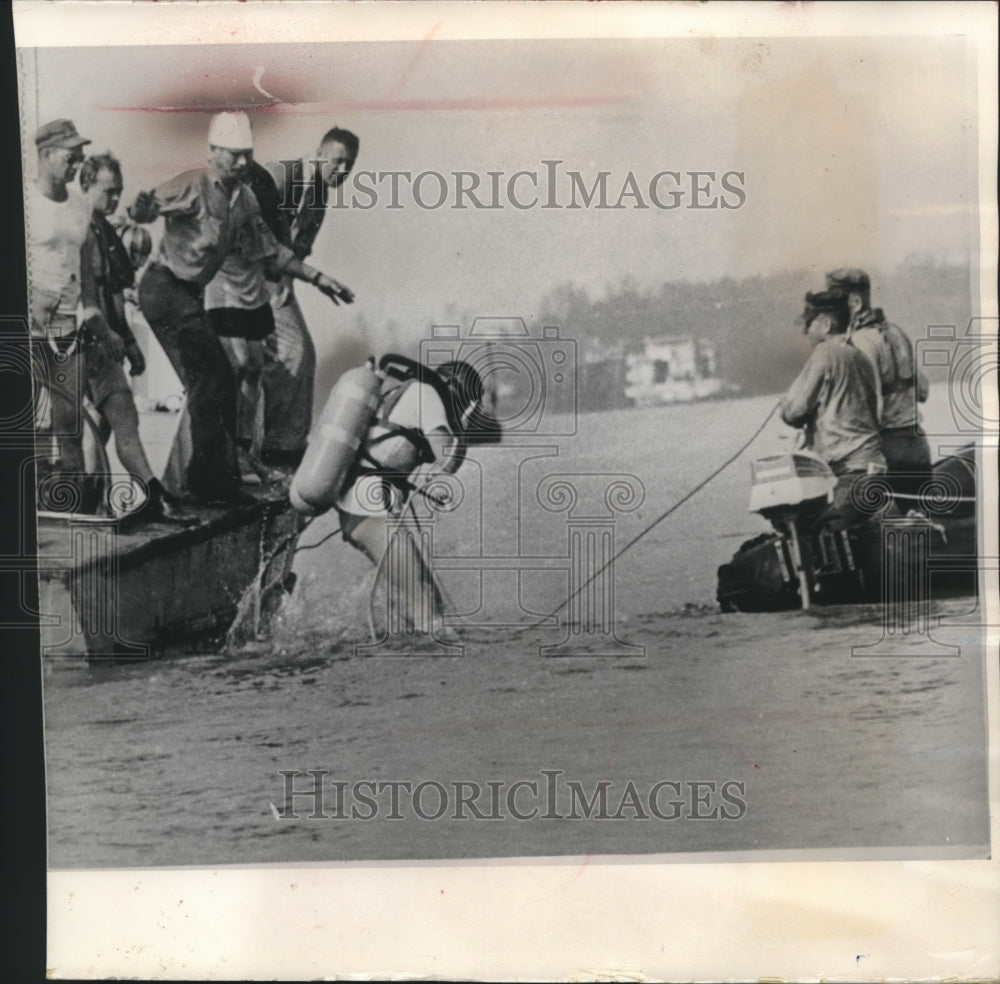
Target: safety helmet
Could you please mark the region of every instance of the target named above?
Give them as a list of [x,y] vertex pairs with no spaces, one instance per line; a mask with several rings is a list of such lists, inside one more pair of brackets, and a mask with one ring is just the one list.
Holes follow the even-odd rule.
[[209,129],[208,141],[209,145],[235,151],[244,151],[253,149],[253,140],[250,120],[247,114],[241,111],[234,112],[221,112],[212,117]]
[[457,432],[466,430],[474,413],[481,408],[484,391],[483,382],[477,370],[467,362],[460,360],[452,360],[434,368],[438,375],[445,383],[449,394],[446,408],[450,422]]

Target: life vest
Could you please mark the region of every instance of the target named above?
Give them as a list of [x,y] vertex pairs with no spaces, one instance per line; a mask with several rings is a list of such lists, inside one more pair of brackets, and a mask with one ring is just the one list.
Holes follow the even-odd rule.
[[879,324],[883,337],[887,344],[887,348],[892,354],[895,380],[883,389],[887,392],[911,388],[915,384],[916,370],[912,343],[902,330],[893,324],[883,319]]
[[372,360],[343,374],[332,389],[290,488],[289,495],[292,506],[303,515],[318,515],[332,507],[350,483],[365,475],[380,475],[389,483],[405,487],[410,473],[420,464],[434,460],[435,455],[427,439],[419,429],[404,427],[389,420],[390,415],[411,384],[421,381],[430,385],[446,400],[448,391],[440,377],[419,363],[394,354],[382,357],[377,370]]
[[877,308],[863,313],[849,329],[848,338],[857,330],[866,329],[873,329],[878,332],[886,364],[882,367],[880,382],[883,394],[904,390],[912,387],[916,380],[916,369],[912,343],[901,329],[886,320],[882,309]]
[[130,256],[118,235],[104,216],[92,217],[90,228],[96,241],[100,256],[98,267],[94,272],[96,287],[100,295],[101,310],[110,327],[123,338],[132,335],[127,326],[119,319],[115,302],[115,295],[133,286],[135,281],[135,272]]

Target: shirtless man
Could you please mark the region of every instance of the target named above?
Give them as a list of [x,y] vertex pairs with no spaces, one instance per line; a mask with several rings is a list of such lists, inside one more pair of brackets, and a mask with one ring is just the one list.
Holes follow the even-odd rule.
[[[36,431],[45,432],[58,443],[58,463],[53,470],[76,482],[80,509],[85,506],[82,403],[83,379],[81,344],[83,333],[102,340],[118,358],[122,353],[122,340],[110,331],[89,288],[85,292],[81,274],[81,251],[89,230],[91,207],[73,181],[84,158],[83,147],[91,142],[79,135],[72,120],[58,119],[40,126],[34,137],[38,156],[36,180],[29,186],[26,205],[31,331],[31,351],[34,388]],[[50,505],[42,498],[38,504],[43,510]]]

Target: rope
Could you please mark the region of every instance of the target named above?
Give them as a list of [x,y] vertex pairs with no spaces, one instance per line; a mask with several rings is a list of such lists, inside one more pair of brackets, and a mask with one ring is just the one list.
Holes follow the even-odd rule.
[[[579,594],[615,562],[657,526],[709,484],[731,464],[744,453],[762,432],[779,407],[777,402],[771,409],[747,440],[728,458],[712,472],[657,517],[619,550],[556,608],[533,623],[520,627],[515,631],[522,631],[540,626],[563,610],[570,601]],[[451,607],[450,600],[432,569],[425,559],[425,564],[431,573],[435,589],[439,592],[446,604]],[[325,536],[316,543],[297,547],[296,552],[317,548],[339,532],[340,527]],[[369,630],[375,638],[374,622],[373,597],[369,597]],[[413,490],[437,501],[433,496],[414,485]],[[419,528],[419,524],[410,499],[407,503]],[[376,569],[376,581],[379,574]]]
[[[923,496],[892,491],[891,496],[897,499],[904,499],[920,501],[928,501],[928,495]],[[977,502],[976,496],[947,496],[947,503],[973,503]]]
[[337,534],[341,532],[342,527],[338,527],[313,544],[301,545],[297,546],[294,552],[297,553],[317,548],[325,543]]
[[539,627],[563,610],[568,604],[616,561],[641,540],[658,525],[709,484],[743,453],[759,436],[780,406],[780,402],[773,406],[764,419],[744,443],[716,469],[663,512],[619,550],[572,593],[556,608],[533,623],[519,628],[518,631]]

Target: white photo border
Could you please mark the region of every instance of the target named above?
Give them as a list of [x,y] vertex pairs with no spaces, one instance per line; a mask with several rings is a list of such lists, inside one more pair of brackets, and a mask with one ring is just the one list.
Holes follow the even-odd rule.
[[[356,864],[50,872],[48,879],[48,965],[54,978],[413,978],[637,980],[759,979],[996,978],[1000,973],[1000,862],[992,861],[806,861],[799,859],[690,864],[690,858],[568,858],[458,863]],[[997,50],[995,7],[988,3],[642,4],[276,3],[14,3],[17,46],[187,44],[490,38],[702,36],[884,36],[964,34],[977,39],[980,141],[980,312],[995,315],[997,236],[996,186]],[[1000,684],[996,660],[987,660],[991,844],[1000,836],[997,703]],[[999,626],[997,571],[986,572],[988,622]],[[987,543],[997,543],[996,514],[985,515]],[[994,627],[986,651],[997,651]],[[997,502],[995,484],[984,501]]]

